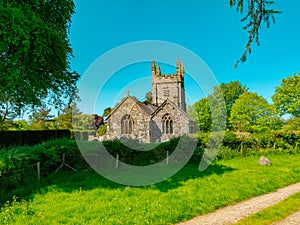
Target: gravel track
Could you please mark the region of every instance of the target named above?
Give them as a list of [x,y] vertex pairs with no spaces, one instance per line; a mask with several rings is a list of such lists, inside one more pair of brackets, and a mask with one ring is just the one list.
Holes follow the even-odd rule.
[[[290,196],[300,191],[300,182],[280,189],[276,190],[278,191],[273,192],[263,195],[251,198],[251,199],[235,204],[237,205],[228,206],[222,209],[220,209],[214,212],[209,214],[196,217],[191,220],[177,224],[178,225],[226,225],[233,224],[242,219],[250,215],[258,212],[266,208],[276,204]],[[290,221],[295,220],[297,225],[300,224],[299,220],[300,216],[298,211],[298,214],[292,214],[290,219],[285,218]],[[292,224],[294,223],[277,223],[280,225]],[[299,218],[296,222],[295,216]]]

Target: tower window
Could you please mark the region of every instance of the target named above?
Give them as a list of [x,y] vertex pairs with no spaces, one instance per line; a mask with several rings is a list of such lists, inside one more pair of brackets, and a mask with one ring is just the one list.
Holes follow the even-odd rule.
[[168,87],[163,87],[163,93],[164,97],[169,97],[170,95],[170,91]]
[[166,114],[162,119],[162,128],[163,134],[173,134],[173,121],[170,115],[171,114]]
[[123,116],[121,120],[121,134],[132,134],[132,129],[133,123],[132,119],[130,115],[127,114]]

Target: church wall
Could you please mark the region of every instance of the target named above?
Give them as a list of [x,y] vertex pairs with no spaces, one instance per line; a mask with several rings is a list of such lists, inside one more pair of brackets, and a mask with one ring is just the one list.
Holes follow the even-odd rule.
[[150,116],[147,115],[143,112],[141,110],[137,105],[134,105],[131,110],[130,113],[134,121],[133,132],[134,135],[136,139],[140,140],[141,142],[148,143],[150,142]]
[[[108,121],[108,131],[107,135],[109,139],[114,139],[124,137],[132,138],[133,139],[137,139],[144,143],[150,142],[150,116],[148,116],[138,108],[138,106],[132,99],[128,98],[122,104],[111,116]],[[121,134],[121,121],[122,117],[127,114],[130,115],[133,121],[132,132],[131,134]]]
[[[164,142],[169,140],[172,138],[177,137],[184,134],[188,134],[189,132],[189,124],[190,126],[189,120],[186,119],[179,111],[169,104],[167,104],[163,109],[158,112],[152,119],[152,125],[151,123],[152,131],[152,142]],[[162,134],[162,119],[168,112],[171,116],[173,121],[173,134]]]

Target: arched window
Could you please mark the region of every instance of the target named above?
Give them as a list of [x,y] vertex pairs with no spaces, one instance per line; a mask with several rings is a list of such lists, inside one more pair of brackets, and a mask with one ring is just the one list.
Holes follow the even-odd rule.
[[170,114],[165,114],[162,119],[162,130],[163,134],[173,134],[173,122],[171,117]]
[[123,116],[121,120],[121,134],[130,134],[132,133],[132,129],[133,123],[131,118],[130,115],[127,114]]

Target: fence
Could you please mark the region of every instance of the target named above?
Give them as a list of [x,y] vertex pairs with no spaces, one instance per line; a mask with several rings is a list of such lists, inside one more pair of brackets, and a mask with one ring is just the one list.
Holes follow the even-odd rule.
[[[64,153],[62,157],[58,163],[54,165],[47,162],[37,162],[23,168],[19,169],[11,170],[3,172],[0,171],[0,203],[12,199],[13,196],[23,196],[27,195],[40,188],[43,183],[42,181],[49,175],[57,172],[64,167],[71,171],[77,172],[77,169],[68,164],[65,157]],[[78,159],[76,157],[68,157],[67,160],[73,161]]]

